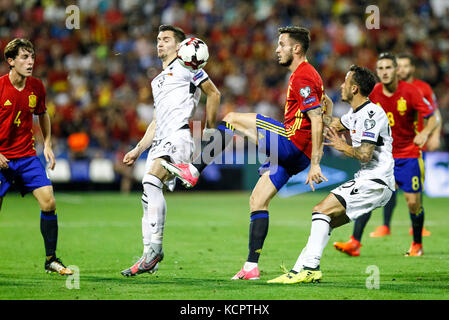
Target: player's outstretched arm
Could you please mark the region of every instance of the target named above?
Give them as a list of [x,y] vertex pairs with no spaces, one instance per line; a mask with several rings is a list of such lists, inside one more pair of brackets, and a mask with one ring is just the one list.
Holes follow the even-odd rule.
[[340,120],[340,118],[332,116],[333,108],[333,103],[330,97],[326,95],[325,95],[322,102],[325,108],[325,112],[323,114],[323,125],[326,127],[331,127],[337,130],[338,131],[343,131],[347,130],[342,124]]
[[324,181],[322,180],[328,181],[326,177],[322,174],[320,166],[320,162],[323,154],[323,121],[320,108],[316,108],[306,112],[311,121],[312,141],[311,165],[305,184],[309,184],[312,190],[315,191],[314,182],[318,184]]
[[354,158],[362,162],[366,162],[370,161],[374,153],[375,145],[371,143],[364,142],[363,141],[359,147],[353,147],[347,144],[345,138],[340,136],[337,131],[333,128],[326,128],[324,134],[325,138],[329,140],[329,142],[325,142],[322,144],[330,146],[350,157]]
[[201,90],[205,93],[207,98],[206,105],[206,128],[215,128],[216,117],[220,103],[221,95],[220,91],[216,87],[212,81],[209,79],[205,81],[200,85]]
[[330,115],[323,114],[323,124],[325,127],[332,128],[339,132],[347,130],[342,124],[340,120],[340,118],[336,117],[328,116]]
[[39,124],[44,138],[44,147],[43,152],[46,160],[49,164],[49,167],[52,171],[54,168],[56,163],[54,154],[52,149],[51,136],[51,123],[50,118],[47,112],[43,113],[38,116],[39,120]]
[[123,161],[124,164],[129,166],[133,165],[143,152],[150,147],[153,141],[154,136],[156,127],[156,123],[154,119],[147,128],[143,138],[138,143],[135,148],[130,151],[124,156]]

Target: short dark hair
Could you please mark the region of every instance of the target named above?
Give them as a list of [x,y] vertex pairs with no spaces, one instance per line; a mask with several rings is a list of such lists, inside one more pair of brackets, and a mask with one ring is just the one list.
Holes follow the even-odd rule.
[[179,43],[186,39],[186,36],[184,32],[181,28],[172,26],[173,25],[160,25],[159,28],[159,32],[167,31],[171,31],[174,33],[175,41]]
[[303,54],[305,55],[307,52],[309,47],[310,41],[310,32],[307,28],[303,27],[293,26],[289,26],[285,27],[282,27],[278,29],[279,36],[281,34],[288,33],[290,37],[301,44]]
[[367,98],[372,91],[377,81],[377,79],[375,75],[369,69],[355,65],[351,65],[350,70],[353,74],[352,78],[351,80],[359,87],[360,91],[360,93]]
[[16,38],[9,42],[6,46],[4,50],[4,56],[6,61],[10,58],[15,59],[19,53],[20,48],[22,48],[34,54],[34,47],[32,43],[27,39],[20,38]]
[[385,59],[389,59],[393,61],[393,65],[396,67],[397,65],[397,61],[395,55],[389,52],[382,52],[378,57],[378,61]]
[[407,59],[409,60],[411,65],[416,66],[416,63],[414,58],[411,54],[407,53],[402,53],[398,55],[397,54],[397,59]]

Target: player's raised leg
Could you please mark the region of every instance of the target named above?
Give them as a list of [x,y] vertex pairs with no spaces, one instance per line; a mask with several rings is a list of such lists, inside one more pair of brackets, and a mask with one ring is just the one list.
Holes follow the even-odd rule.
[[53,192],[53,187],[50,185],[35,189],[32,193],[37,200],[41,209],[40,229],[44,242],[46,255],[45,264],[45,269],[47,273],[56,272],[62,275],[72,275],[73,271],[66,267],[56,255],[58,232],[58,223],[56,211],[56,203]]
[[192,163],[184,164],[175,164],[171,162],[163,160],[161,164],[166,169],[172,174],[179,178],[188,189],[195,186],[201,173],[206,167],[209,164],[220,155],[232,140],[235,133],[248,138],[248,139],[257,145],[256,113],[238,113],[232,112],[227,114],[219,124],[215,130],[211,131],[211,136],[209,142],[204,146],[200,155]]

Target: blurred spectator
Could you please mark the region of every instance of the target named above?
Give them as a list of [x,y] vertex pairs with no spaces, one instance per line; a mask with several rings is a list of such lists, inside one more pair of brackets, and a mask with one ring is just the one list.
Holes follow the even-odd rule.
[[[307,57],[322,75],[326,91],[335,102],[340,99],[340,85],[350,64],[355,63],[373,69],[378,54],[386,49],[396,53],[410,51],[417,57],[417,75],[433,86],[444,118],[445,150],[449,150],[449,2],[445,0],[380,0],[376,2],[380,12],[380,29],[365,29],[367,0],[281,0],[256,0],[252,1],[220,0],[77,0],[81,13],[79,30],[65,28],[66,8],[73,1],[53,0],[2,0],[0,4],[0,49],[14,37],[27,37],[35,44],[37,54],[34,75],[43,79],[47,89],[47,105],[52,118],[55,145],[61,153],[70,153],[67,137],[78,132],[86,133],[90,141],[84,153],[90,157],[100,155],[114,159],[120,155],[120,148],[127,150],[145,131],[152,119],[153,109],[150,81],[161,71],[155,45],[158,26],[163,23],[178,25],[188,34],[202,38],[209,45],[210,59],[205,68],[222,92],[222,104],[219,117],[230,111],[257,112],[282,120],[285,88],[289,76],[287,70],[278,67],[274,51],[277,45],[277,27],[298,23],[311,29],[312,40]],[[204,120],[204,106],[201,102],[195,115],[197,120]],[[335,103],[335,113],[340,114],[347,109],[341,103]],[[9,72],[4,62],[0,67],[1,74]]]

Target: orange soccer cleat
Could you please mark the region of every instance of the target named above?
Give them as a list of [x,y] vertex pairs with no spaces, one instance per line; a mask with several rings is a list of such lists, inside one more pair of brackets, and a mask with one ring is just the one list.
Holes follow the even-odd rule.
[[406,256],[421,256],[423,255],[423,251],[422,244],[417,244],[419,243],[412,242],[411,246],[409,250],[405,255]]
[[[431,235],[431,232],[424,227],[423,226],[422,232],[422,236],[423,236],[427,237]],[[413,234],[413,229],[414,228],[410,227],[409,234],[410,235],[412,236]]]
[[334,242],[334,248],[338,250],[351,256],[358,256],[360,255],[360,251],[361,243],[352,236],[348,242]]
[[386,236],[391,234],[389,227],[385,225],[381,225],[383,226],[378,226],[374,231],[370,233],[370,237],[374,237],[373,238],[377,237],[381,237]]

